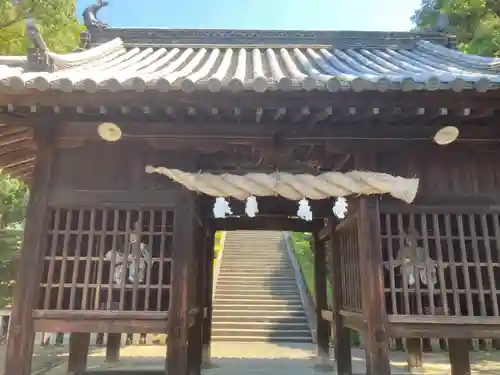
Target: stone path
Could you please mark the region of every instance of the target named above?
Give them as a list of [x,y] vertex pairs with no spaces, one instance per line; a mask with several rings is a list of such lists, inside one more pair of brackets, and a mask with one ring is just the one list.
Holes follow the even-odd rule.
[[[315,371],[315,346],[307,344],[251,343],[220,343],[213,343],[212,355],[215,368],[203,370],[205,375],[297,375],[322,374],[326,372]],[[95,370],[152,370],[161,371],[164,365],[165,346],[129,346],[122,348],[120,362],[113,365],[104,363],[104,350],[95,350],[89,355],[88,370]],[[472,373],[479,375],[500,375],[500,352],[480,352],[472,354],[474,364]],[[449,363],[447,354],[424,354],[425,374],[436,375],[444,375],[449,374]],[[409,374],[406,370],[406,355],[402,353],[394,353],[392,359],[392,375]],[[353,373],[358,374],[365,374],[363,350],[353,349]],[[66,375],[66,362],[45,374],[49,375]],[[327,374],[335,374],[334,371]]]
[[[46,372],[45,370],[51,369],[61,363],[66,363],[68,355],[68,346],[50,346],[42,347],[35,347],[35,350],[32,362],[32,373],[36,374],[40,372]],[[6,345],[0,346],[0,373],[3,373],[6,349]]]

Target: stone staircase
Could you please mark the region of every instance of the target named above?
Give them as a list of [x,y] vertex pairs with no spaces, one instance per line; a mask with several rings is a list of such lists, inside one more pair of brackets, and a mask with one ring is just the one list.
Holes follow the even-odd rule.
[[312,342],[311,334],[296,283],[294,272],[283,243],[284,238],[282,232],[246,231],[227,232],[221,263],[220,273],[217,281],[213,309],[212,340],[217,341],[266,342]]

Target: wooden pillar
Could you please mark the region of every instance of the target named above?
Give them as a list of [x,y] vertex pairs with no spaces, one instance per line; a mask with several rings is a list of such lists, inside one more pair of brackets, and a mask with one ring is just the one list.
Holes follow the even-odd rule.
[[46,248],[45,231],[47,222],[46,210],[48,198],[51,186],[51,178],[55,149],[54,144],[55,128],[46,126],[35,129],[35,140],[37,144],[37,149],[35,165],[26,218],[26,224],[20,258],[18,276],[15,285],[9,337],[7,346],[4,375],[29,375],[31,371],[31,364],[34,340],[34,331],[32,315],[32,311],[36,306],[38,299],[40,278],[43,270],[43,259]]
[[316,330],[317,354],[320,365],[328,365],[330,361],[329,358],[329,353],[330,335],[331,331],[330,324],[327,320],[323,319],[322,310],[326,310],[328,308],[327,301],[327,288],[326,271],[325,242],[319,239],[319,232],[315,231],[313,235],[314,273],[315,281],[316,313],[316,317],[317,325]]
[[118,362],[119,360],[120,354],[121,338],[121,334],[119,333],[108,333],[107,335],[106,350],[105,359],[106,357],[106,362],[111,362],[109,363]]
[[342,293],[343,287],[341,269],[342,265],[341,262],[340,245],[334,233],[331,233],[330,241],[328,243],[328,250],[330,254],[332,274],[332,306],[335,331],[335,347],[334,352],[337,365],[337,371],[338,375],[352,375],[351,346],[350,337],[351,331],[344,323],[344,318],[341,314],[342,304]]
[[189,296],[190,263],[192,258],[194,246],[194,221],[195,213],[194,208],[195,194],[184,189],[179,189],[178,196],[179,198],[175,209],[174,218],[173,261],[171,296],[169,310],[167,348],[167,360],[165,372],[170,374],[179,375],[188,375],[188,362]]
[[90,333],[79,333],[71,333],[69,341],[69,351],[68,370],[68,374],[77,375],[83,375],[86,370],[87,360],[90,342]]
[[362,307],[364,319],[367,327],[364,333],[364,345],[366,356],[367,375],[383,375],[390,374],[389,347],[389,339],[387,331],[387,313],[385,303],[381,239],[380,237],[379,202],[379,196],[361,196],[358,200],[359,227],[358,234],[359,257],[360,267],[362,274]]
[[414,368],[421,368],[423,364],[422,363],[422,352],[421,339],[417,338],[407,338],[406,341],[406,346],[408,354],[408,367],[410,370]]
[[205,260],[205,265],[204,303],[206,311],[203,324],[203,354],[202,363],[204,368],[207,368],[211,366],[211,344],[213,301],[213,287],[214,265],[215,251],[214,247],[215,237],[215,231],[211,228],[207,226],[206,231],[205,247],[204,251],[206,255]]
[[469,340],[465,339],[448,339],[448,345],[449,353],[451,368],[451,375],[470,375],[471,373],[470,353],[469,348]]
[[204,288],[206,267],[205,260],[206,255],[205,248],[205,230],[201,225],[196,227],[196,231],[195,236],[196,240],[194,257],[193,262],[197,264],[196,271],[196,278],[194,274],[191,279],[196,283],[195,287],[196,291],[196,315],[194,318],[194,323],[189,329],[188,352],[189,375],[200,375],[202,367],[203,332],[204,314],[204,302],[205,292]]

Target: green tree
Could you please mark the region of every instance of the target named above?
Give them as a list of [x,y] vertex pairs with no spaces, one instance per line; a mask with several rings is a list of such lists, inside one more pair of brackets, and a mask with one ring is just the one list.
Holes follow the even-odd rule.
[[12,178],[4,173],[0,172],[0,308],[8,307],[11,301],[12,288],[16,270],[16,265],[23,233],[24,221],[28,197],[28,188],[22,181]]
[[57,52],[69,52],[78,46],[82,27],[75,17],[75,0],[0,0],[0,55],[21,55],[25,54],[30,42],[26,35],[26,19],[31,18],[37,26],[41,33],[50,50]]
[[432,28],[436,23],[437,18],[441,12],[449,17],[451,31],[457,36],[457,45],[460,50],[467,53],[489,56],[500,56],[500,1],[496,0],[422,0],[421,6],[415,13],[413,17],[413,21],[417,29],[425,29]]

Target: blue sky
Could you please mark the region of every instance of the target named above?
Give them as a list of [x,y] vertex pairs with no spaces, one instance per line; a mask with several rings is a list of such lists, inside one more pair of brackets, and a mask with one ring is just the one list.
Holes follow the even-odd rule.
[[[109,0],[110,5],[99,13],[99,18],[115,27],[155,27],[178,28],[221,28],[256,29],[352,30],[408,31],[411,25],[410,17],[419,5],[421,0]],[[77,0],[78,16],[84,8],[96,0]]]

